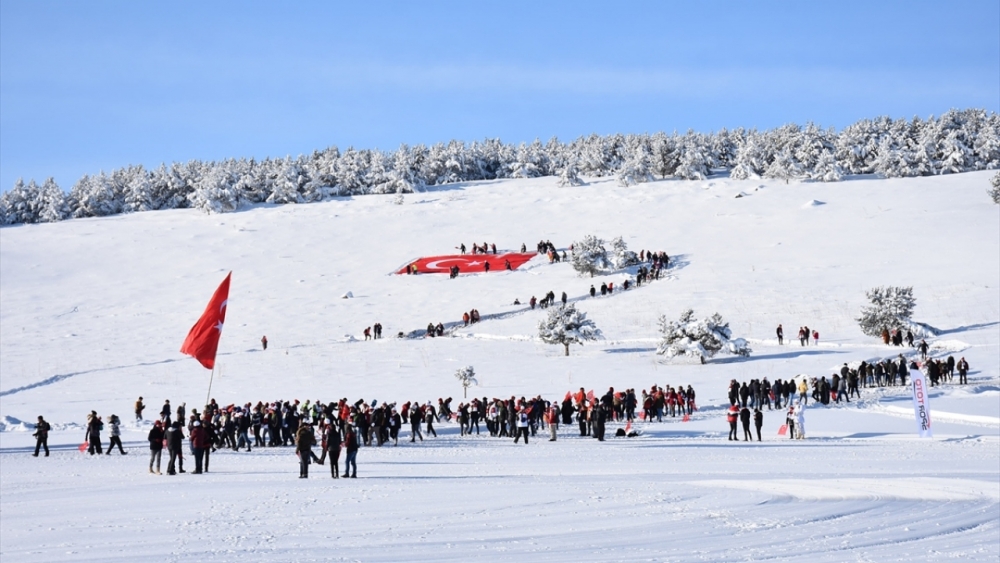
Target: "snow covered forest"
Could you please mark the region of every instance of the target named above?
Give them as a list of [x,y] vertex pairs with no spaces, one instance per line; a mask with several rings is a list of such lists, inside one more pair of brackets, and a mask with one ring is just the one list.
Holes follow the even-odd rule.
[[579,176],[616,178],[623,187],[660,178],[696,180],[727,173],[734,179],[766,178],[770,179],[833,182],[849,175],[874,174],[889,178],[935,175],[1000,168],[1000,115],[980,109],[950,110],[938,118],[904,120],[885,117],[862,120],[838,132],[808,124],[804,127],[792,124],[766,131],[738,129],[711,133],[590,135],[565,144],[556,139],[515,146],[493,139],[469,143],[454,140],[447,144],[404,146],[393,152],[350,148],[342,152],[334,147],[293,158],[256,160],[243,158],[212,162],[193,161],[160,166],[152,171],[138,165],[81,177],[67,194],[51,177],[40,186],[35,181],[19,182],[0,197],[0,225],[59,221],[71,218],[103,216],[160,209],[197,208],[216,213],[231,212],[255,204],[309,203],[337,196],[418,192],[427,186],[480,180],[561,176],[564,185],[579,185]]

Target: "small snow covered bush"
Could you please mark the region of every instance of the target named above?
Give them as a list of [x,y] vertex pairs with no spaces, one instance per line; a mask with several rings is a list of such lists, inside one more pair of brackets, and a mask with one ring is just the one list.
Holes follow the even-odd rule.
[[995,204],[1000,204],[1000,172],[999,172],[991,178],[991,188],[987,192],[990,196]]
[[862,309],[861,315],[857,320],[862,331],[866,336],[879,337],[883,330],[891,330],[911,325],[911,318],[915,304],[912,287],[880,286],[866,291],[866,296],[871,304]]
[[580,186],[584,184],[584,182],[579,176],[576,164],[574,162],[566,165],[562,170],[560,174],[560,178],[558,184],[560,187],[573,186]]
[[611,241],[612,250],[610,252],[606,249],[604,240],[592,235],[588,235],[582,240],[573,243],[573,250],[572,265],[580,274],[593,276],[598,273],[604,273],[622,269],[639,264],[640,260],[635,252],[628,250],[627,246],[622,237],[617,237]]
[[640,264],[638,255],[633,251],[628,250],[626,244],[621,236],[612,240],[611,244],[613,249],[611,258],[613,266],[617,269],[621,269]]
[[602,338],[602,333],[591,320],[587,319],[586,313],[577,310],[574,304],[568,304],[561,307],[557,306],[549,308],[545,319],[541,320],[538,325],[540,339],[547,344],[562,344],[565,349],[565,355],[569,356],[569,345],[573,343],[583,345],[583,341],[592,341]]
[[706,319],[696,319],[692,309],[683,313],[677,321],[667,321],[665,316],[661,316],[659,320],[662,337],[656,353],[667,357],[686,356],[699,358],[703,364],[706,358],[710,358],[721,352],[742,356],[749,356],[752,350],[743,338],[732,339],[728,323],[717,313]]
[[466,366],[461,368],[455,372],[455,377],[459,380],[463,387],[464,396],[467,396],[467,388],[473,385],[478,385],[478,382],[475,377],[474,367],[470,366]]

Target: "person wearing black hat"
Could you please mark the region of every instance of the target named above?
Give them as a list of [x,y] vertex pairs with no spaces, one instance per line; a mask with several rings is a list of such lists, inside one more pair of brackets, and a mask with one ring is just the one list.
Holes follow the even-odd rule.
[[109,438],[110,442],[106,454],[110,456],[116,444],[122,456],[127,454],[123,448],[120,436],[120,420],[116,415],[112,414],[109,419],[110,431],[110,436]]
[[41,448],[44,448],[45,456],[49,457],[49,450],[47,443],[48,432],[50,431],[51,427],[40,414],[39,416],[35,431],[33,435],[36,439],[36,446],[33,454],[34,458],[38,456]]

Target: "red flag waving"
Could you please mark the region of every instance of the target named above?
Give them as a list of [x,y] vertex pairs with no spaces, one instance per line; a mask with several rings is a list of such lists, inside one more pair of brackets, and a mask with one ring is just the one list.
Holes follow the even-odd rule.
[[180,350],[181,352],[192,356],[207,369],[213,369],[218,345],[225,319],[230,283],[231,271],[214,293],[203,314],[189,332]]

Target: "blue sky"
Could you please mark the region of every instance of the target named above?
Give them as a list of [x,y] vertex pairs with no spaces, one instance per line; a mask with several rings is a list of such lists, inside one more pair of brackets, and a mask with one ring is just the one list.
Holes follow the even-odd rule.
[[53,177],[67,190],[81,175],[128,165],[204,159],[297,155],[329,146],[392,149],[400,145],[498,137],[508,142],[574,138],[592,133],[679,131],[743,127],[772,128],[791,121],[840,128],[866,116],[927,117],[954,108],[978,107],[1000,112],[1000,3],[995,0],[784,2],[366,2],[267,3],[241,2],[61,2],[2,0],[0,7],[0,189],[6,190],[18,179]]

